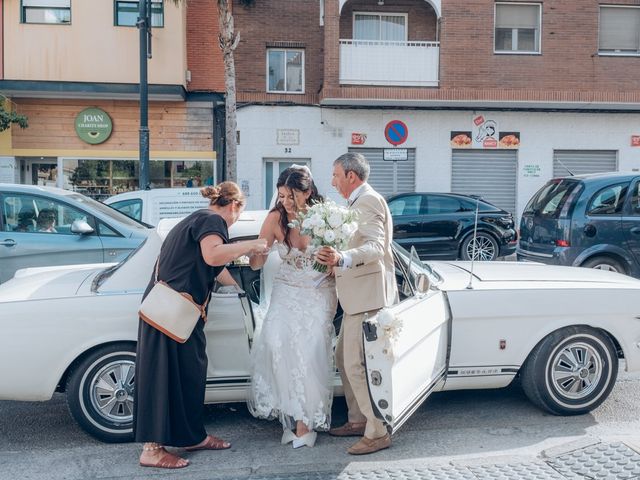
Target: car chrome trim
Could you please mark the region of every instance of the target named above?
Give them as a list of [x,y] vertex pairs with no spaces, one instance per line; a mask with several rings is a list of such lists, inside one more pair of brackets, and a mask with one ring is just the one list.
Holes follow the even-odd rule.
[[536,252],[533,252],[528,250],[524,250],[520,248],[516,248],[516,254],[520,254],[521,255],[537,257],[546,258],[552,258],[555,256],[552,254],[548,254]]

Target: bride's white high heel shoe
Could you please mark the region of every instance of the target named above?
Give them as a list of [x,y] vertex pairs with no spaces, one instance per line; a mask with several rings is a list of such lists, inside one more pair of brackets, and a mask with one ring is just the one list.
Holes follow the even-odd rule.
[[295,437],[292,443],[294,449],[299,448],[304,446],[313,447],[315,444],[317,437],[317,433],[312,430],[305,434],[300,437],[294,436]]
[[281,445],[285,445],[299,438],[290,430],[288,429],[284,429],[281,441]]

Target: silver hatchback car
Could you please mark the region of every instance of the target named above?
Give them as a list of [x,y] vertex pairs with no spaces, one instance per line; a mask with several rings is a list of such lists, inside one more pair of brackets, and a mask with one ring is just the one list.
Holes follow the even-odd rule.
[[119,262],[140,244],[153,230],[110,207],[81,194],[56,188],[13,184],[0,184],[0,283],[9,280],[19,268],[109,262]]

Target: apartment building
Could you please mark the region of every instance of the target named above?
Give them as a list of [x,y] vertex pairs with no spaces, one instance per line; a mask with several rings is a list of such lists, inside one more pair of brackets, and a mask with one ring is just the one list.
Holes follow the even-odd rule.
[[293,163],[310,165],[321,191],[335,197],[330,185],[332,160],[349,150],[365,153],[373,167],[370,182],[385,195],[402,191],[449,191],[479,195],[519,215],[532,194],[548,179],[561,174],[640,169],[640,0],[523,1],[459,0],[261,0],[248,7],[234,2],[235,25],[242,37],[236,52],[239,146],[238,178],[251,193],[250,207],[263,208],[271,198],[278,172]]
[[[29,127],[24,130],[16,126],[0,134],[0,182],[51,185],[80,191],[99,199],[118,193],[138,188],[139,168],[139,32],[137,28],[138,2],[134,0],[0,0],[0,93],[9,98],[7,105],[28,117]],[[152,0],[152,58],[148,61],[150,148],[150,179],[153,187],[173,187],[211,183],[216,177],[216,149],[220,149],[218,120],[223,107],[223,78],[221,56],[217,44],[218,26],[215,6],[202,16],[201,8],[213,3],[206,0],[192,0],[189,8],[160,0]]]

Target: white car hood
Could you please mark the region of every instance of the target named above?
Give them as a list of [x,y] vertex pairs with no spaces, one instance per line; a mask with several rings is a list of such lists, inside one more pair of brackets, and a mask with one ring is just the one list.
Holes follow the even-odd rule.
[[[510,283],[516,288],[520,287],[519,283],[527,284],[536,283],[540,286],[544,283],[551,284],[570,284],[588,286],[596,284],[629,288],[640,288],[640,280],[617,273],[581,267],[556,266],[526,262],[511,262],[496,261],[492,262],[475,262],[473,266],[474,283],[479,281],[488,288],[491,282],[503,284],[499,287],[504,289],[504,283]],[[465,288],[469,282],[471,262],[428,262],[438,270],[442,270],[447,285],[443,289]]]
[[87,265],[75,265],[18,270],[15,277],[0,285],[0,297],[3,302],[48,299],[74,296],[84,281],[89,277],[106,268],[110,264],[89,264]]

